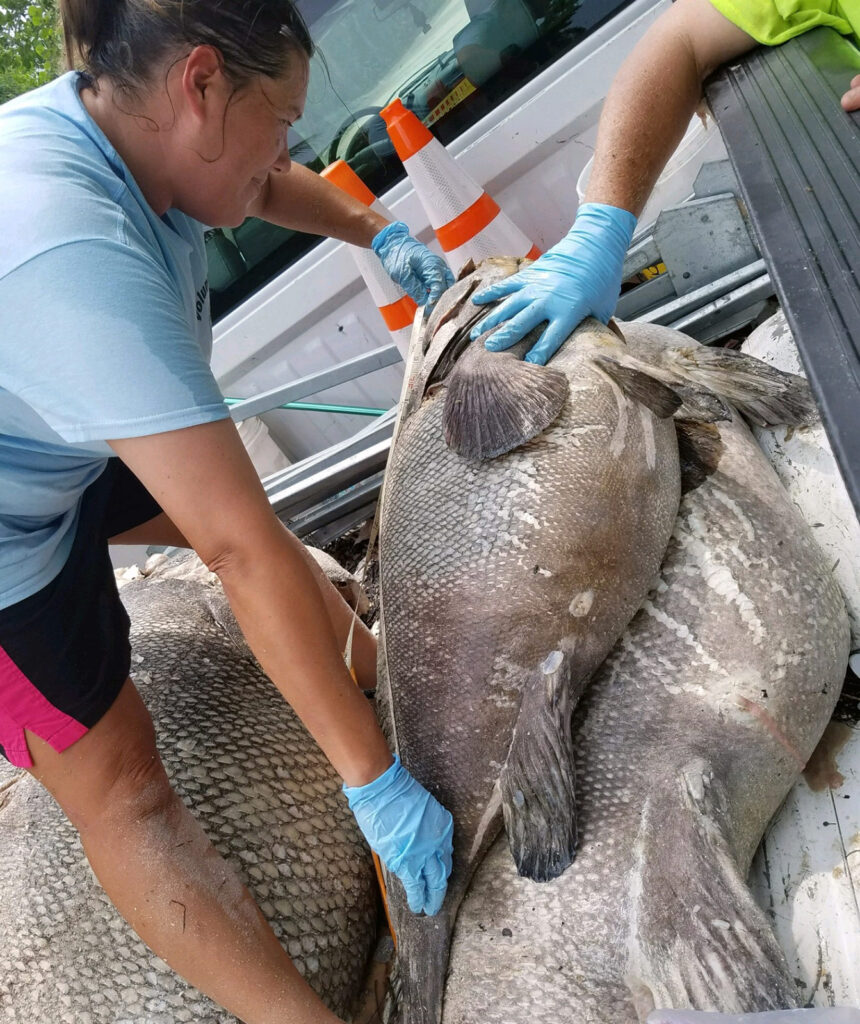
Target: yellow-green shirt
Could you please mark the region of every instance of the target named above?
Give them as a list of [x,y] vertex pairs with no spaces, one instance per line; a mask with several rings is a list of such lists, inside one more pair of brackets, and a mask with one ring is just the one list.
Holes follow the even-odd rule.
[[819,26],[830,26],[841,34],[853,36],[856,43],[860,43],[860,0],[754,0],[710,0],[711,4],[737,26],[762,44],[772,46],[783,43],[789,39]]

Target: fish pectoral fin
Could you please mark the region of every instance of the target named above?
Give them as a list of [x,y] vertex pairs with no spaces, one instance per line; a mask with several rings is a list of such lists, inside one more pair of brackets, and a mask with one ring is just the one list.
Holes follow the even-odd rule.
[[675,418],[675,422],[679,455],[682,494],[697,488],[716,470],[725,448],[718,429],[713,424]]
[[549,427],[561,412],[570,392],[567,376],[557,370],[521,361],[507,353],[490,353],[479,338],[464,352],[448,378],[448,389],[443,416],[444,437],[449,448],[465,458],[486,460],[507,453],[537,436]]
[[754,902],[729,841],[730,811],[725,791],[708,762],[697,757],[653,787],[646,802],[634,848],[635,860],[626,888],[631,892],[625,980],[639,1007],[694,1006],[731,1013],[796,1005],[797,990],[764,911]]
[[740,412],[756,425],[769,426],[778,424],[803,425],[818,422],[818,412],[807,382],[803,377],[780,370],[748,354],[730,349],[699,346],[674,349],[669,352],[665,367],[672,373],[676,373],[682,378],[709,389],[737,407]]
[[577,841],[574,758],[571,721],[574,699],[571,689],[569,663],[560,651],[553,651],[527,684],[508,756],[500,774],[502,806],[509,846],[519,873],[536,881],[547,881],[559,876],[574,859]]
[[682,399],[668,386],[650,375],[647,371],[621,364],[610,357],[596,356],[592,362],[613,380],[627,397],[645,406],[657,417],[663,419],[672,416],[682,403]]

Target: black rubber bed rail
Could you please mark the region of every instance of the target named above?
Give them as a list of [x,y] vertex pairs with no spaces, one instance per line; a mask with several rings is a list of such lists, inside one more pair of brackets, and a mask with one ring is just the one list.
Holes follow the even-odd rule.
[[832,29],[819,28],[774,48],[760,48],[736,64],[727,65],[707,85],[706,94],[725,142],[778,297],[797,343],[832,446],[854,506],[860,516],[860,115],[843,112],[839,102],[852,77],[860,72],[860,51]]

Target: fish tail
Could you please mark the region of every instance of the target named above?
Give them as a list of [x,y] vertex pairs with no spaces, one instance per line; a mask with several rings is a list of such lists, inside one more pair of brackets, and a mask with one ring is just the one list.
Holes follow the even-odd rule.
[[779,424],[806,425],[817,422],[818,412],[807,382],[803,377],[780,370],[752,356],[735,350],[702,346],[669,349],[665,368],[680,379],[704,387],[732,404],[753,423],[760,426],[770,426]]
[[509,753],[500,775],[503,813],[510,849],[520,874],[537,881],[545,881],[558,877],[574,859],[577,839],[575,780],[571,718],[575,697],[572,692],[568,659],[559,651],[553,651],[527,685]]
[[656,1007],[684,1007],[726,1013],[754,1012],[796,1006],[799,994],[766,916],[751,896],[728,840],[728,809],[725,794],[706,760],[694,759],[656,788],[646,802],[636,843],[636,863],[630,878],[631,893],[626,981],[638,1007],[647,1011]]
[[521,361],[508,353],[488,352],[480,338],[465,351],[448,378],[443,420],[444,435],[449,448],[468,459],[491,459],[508,452],[534,438],[550,426],[562,410],[569,393],[569,383],[566,376],[557,370]]

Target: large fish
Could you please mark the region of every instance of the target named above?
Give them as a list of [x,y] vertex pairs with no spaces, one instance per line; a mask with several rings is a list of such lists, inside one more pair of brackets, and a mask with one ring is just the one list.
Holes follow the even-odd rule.
[[[500,841],[479,868],[459,913],[445,998],[444,1024],[529,1024],[536,1020],[566,1020],[586,1024],[635,1024],[656,1007],[742,1013],[797,1006],[798,991],[766,918],[744,884],[751,858],[769,821],[804,766],[830,717],[844,678],[849,648],[849,620],[830,566],[746,427],[740,420],[719,424],[724,450],[716,472],[684,498],[657,585],[587,690],[574,720],[581,846],[577,860],[563,876],[541,887],[519,877]],[[634,350],[655,356],[691,341],[663,328],[628,323],[621,328]],[[544,664],[549,684],[565,670],[552,655]]]
[[[613,331],[591,319],[578,328],[544,369],[520,360],[531,338],[507,354],[488,353],[480,340],[468,345],[468,329],[487,309],[471,304],[473,290],[516,269],[516,261],[490,261],[456,284],[442,299],[412,352],[401,416],[386,475],[381,515],[380,586],[382,616],[379,694],[383,718],[407,768],[451,810],[455,820],[453,868],[444,907],[434,919],[410,915],[396,879],[388,891],[398,945],[402,1013],[407,1024],[433,1024],[439,1017],[450,930],[471,875],[504,824],[519,872],[540,880],[556,877],[573,860],[577,837],[570,716],[584,686],[638,609],[657,573],[675,521],[680,492],[678,441],[671,415],[679,406],[707,420],[730,414],[722,400],[697,385],[696,376],[744,391],[765,420],[776,413],[769,393],[786,391],[786,376],[741,359],[746,383],[735,386],[735,354],[683,352],[646,367]],[[540,667],[554,650],[564,659],[564,686],[553,687]],[[802,392],[800,417],[810,414]]]
[[[852,627],[852,648],[860,651],[860,522],[844,483],[823,424],[819,421],[801,430],[778,428],[755,428],[754,434],[794,502],[801,510],[807,522],[813,524],[815,538],[833,562],[835,575],[842,589]],[[750,333],[743,343],[743,351],[788,372],[806,374],[784,311],[780,310]]]
[[[173,784],[250,890],[299,970],[334,1011],[344,1017],[359,996],[376,937],[378,894],[370,854],[340,791],[340,780],[308,733],[257,665],[243,641],[222,591],[171,563],[150,578],[127,584],[121,592],[132,619],[133,678],[154,718],[160,749]],[[74,829],[39,783],[5,764],[0,770],[0,1021],[4,1024],[178,1024],[235,1024],[235,1018],[183,982],[139,940],[114,909],[92,876]]]

